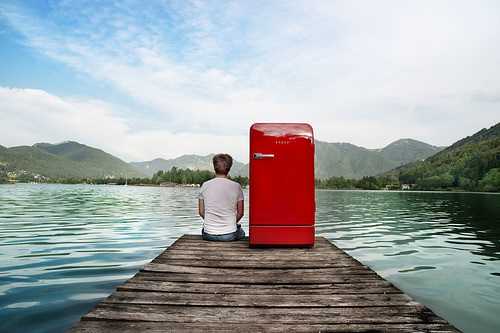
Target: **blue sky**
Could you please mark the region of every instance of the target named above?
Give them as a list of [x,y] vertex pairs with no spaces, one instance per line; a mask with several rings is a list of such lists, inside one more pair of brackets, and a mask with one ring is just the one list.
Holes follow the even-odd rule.
[[248,152],[248,128],[254,121],[311,122],[318,139],[333,142],[348,142],[370,148],[381,147],[397,139],[410,137],[437,145],[447,145],[482,128],[500,121],[500,4],[496,1],[134,1],[4,1],[0,4],[0,144],[5,146],[74,140],[104,149],[128,161],[177,156],[186,153],[206,154],[225,151],[246,162]]

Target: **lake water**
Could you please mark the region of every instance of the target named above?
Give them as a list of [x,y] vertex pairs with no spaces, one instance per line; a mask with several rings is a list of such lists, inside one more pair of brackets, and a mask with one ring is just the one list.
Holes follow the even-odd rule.
[[[64,331],[141,267],[184,233],[199,233],[201,220],[196,217],[197,188],[177,188],[74,185],[0,185],[0,332],[53,332]],[[317,191],[317,234],[327,237],[340,247],[465,332],[500,332],[500,194],[345,191]],[[248,232],[246,216],[243,223]]]

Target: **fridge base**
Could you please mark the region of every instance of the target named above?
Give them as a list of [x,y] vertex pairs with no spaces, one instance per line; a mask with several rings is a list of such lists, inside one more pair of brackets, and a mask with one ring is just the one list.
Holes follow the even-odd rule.
[[314,226],[258,226],[249,226],[249,245],[252,247],[310,247],[314,246],[315,234],[315,230]]

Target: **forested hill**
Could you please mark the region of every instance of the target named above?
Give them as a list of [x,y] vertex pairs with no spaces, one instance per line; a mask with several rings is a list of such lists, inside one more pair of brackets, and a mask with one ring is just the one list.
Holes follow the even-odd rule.
[[137,170],[125,162],[112,155],[101,150],[72,141],[68,141],[59,144],[39,143],[32,146],[20,146],[8,148],[4,147],[0,148],[0,164],[4,172],[15,175],[18,180],[23,178],[30,179],[37,175],[53,179],[64,178],[94,178],[117,177],[137,177],[144,176]]
[[500,122],[490,128],[481,130],[473,135],[460,140],[449,147],[422,162],[413,163],[393,170],[390,174],[399,178],[400,183],[415,184],[418,189],[460,189],[478,191],[500,191]]

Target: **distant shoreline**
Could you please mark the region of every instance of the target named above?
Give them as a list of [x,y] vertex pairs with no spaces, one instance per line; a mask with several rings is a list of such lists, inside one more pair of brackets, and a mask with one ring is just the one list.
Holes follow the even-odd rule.
[[[491,194],[500,195],[500,192],[483,192],[473,191],[451,190],[397,190],[371,189],[339,189],[317,188],[316,186],[315,190],[320,191],[327,191],[350,192],[369,192],[392,193],[445,193],[476,194]],[[103,186],[146,187],[178,188],[199,188],[199,185],[194,185],[178,184],[174,185],[146,184],[129,184],[125,185],[121,184],[103,184],[81,183],[26,183],[19,182],[15,183],[0,183],[0,185],[16,185],[20,184],[27,185],[84,185]],[[247,189],[247,186],[242,188]]]

